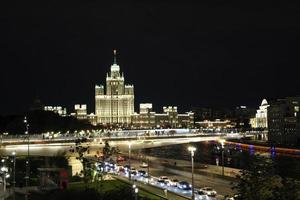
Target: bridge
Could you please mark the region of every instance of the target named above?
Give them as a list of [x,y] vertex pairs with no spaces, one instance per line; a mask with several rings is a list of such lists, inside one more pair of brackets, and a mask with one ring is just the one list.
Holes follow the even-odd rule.
[[[118,147],[122,151],[128,151],[128,144],[131,143],[131,150],[137,149],[157,147],[171,145],[187,143],[206,141],[235,138],[240,138],[244,136],[240,134],[207,134],[196,132],[187,132],[171,134],[165,134],[161,135],[157,134],[138,134],[135,132],[131,132],[132,134],[128,134],[128,131],[124,131],[119,134],[113,134],[110,136],[98,136],[88,137],[86,142],[82,145],[88,145],[90,150],[89,154],[94,154],[98,151],[102,151],[106,140],[111,147]],[[67,136],[63,135],[59,137],[49,139],[39,135],[30,136],[29,140],[24,136],[19,136],[10,138],[6,137],[1,139],[0,155],[10,155],[14,150],[19,155],[27,155],[29,145],[29,150],[30,156],[59,156],[68,155],[70,148],[75,147],[75,141],[82,136],[71,135]]]

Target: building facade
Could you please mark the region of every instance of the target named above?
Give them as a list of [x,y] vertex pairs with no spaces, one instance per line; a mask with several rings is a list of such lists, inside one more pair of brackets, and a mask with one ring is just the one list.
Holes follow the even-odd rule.
[[144,104],[140,104],[140,113],[134,113],[132,116],[132,127],[135,128],[147,129],[158,128],[193,128],[194,126],[194,114],[195,113],[189,112],[182,114],[178,114],[177,107],[173,106],[163,107],[163,113],[157,113],[152,111],[152,104],[150,103],[146,103]]
[[61,106],[44,106],[44,111],[50,111],[58,114],[59,115],[64,117],[67,116],[67,109]]
[[299,114],[300,102],[300,97],[288,97],[284,99],[279,99],[276,101],[270,103],[270,107],[268,109],[268,139],[270,143],[277,144],[287,145],[291,146],[295,145],[300,146],[300,118]]
[[102,85],[95,85],[95,113],[97,120],[97,124],[131,124],[131,116],[134,112],[134,85],[125,85],[125,81],[123,73],[121,74],[119,65],[117,65],[116,58],[116,51],[114,51],[114,62],[111,66],[110,71],[106,77],[106,88]]
[[223,120],[217,119],[213,121],[211,120],[207,120],[196,122],[195,121],[195,125],[197,128],[210,129],[216,130],[221,129],[231,129],[235,127],[236,125],[235,123],[230,121],[231,120]]
[[76,104],[74,107],[75,113],[75,117],[80,120],[87,119],[87,105],[85,104]]
[[255,117],[250,119],[250,121],[251,127],[257,129],[255,128],[266,129],[268,128],[268,119],[267,110],[269,106],[267,100],[265,99],[264,98],[256,113]]

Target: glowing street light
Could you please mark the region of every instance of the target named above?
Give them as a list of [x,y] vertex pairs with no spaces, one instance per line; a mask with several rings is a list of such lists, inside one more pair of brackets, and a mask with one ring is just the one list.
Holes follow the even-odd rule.
[[6,179],[9,178],[9,174],[6,172],[8,172],[8,168],[4,166],[2,166],[0,170],[1,170],[2,175],[3,179],[2,177],[3,183],[3,192],[6,192]]
[[[25,135],[27,135],[27,146],[28,146],[27,150],[27,154],[26,169],[25,184],[27,189],[29,186],[29,178],[30,174],[29,161],[29,144],[30,140],[29,131],[29,126],[26,116],[24,118],[24,121],[23,121],[25,125]],[[27,200],[28,199],[28,195],[26,194],[25,196],[25,200]]]
[[190,146],[189,148],[188,146],[188,151],[192,152],[191,153],[192,170],[192,200],[195,200],[194,189],[194,153],[196,150],[196,148],[192,146]]
[[134,183],[133,186],[132,186],[134,191],[135,199],[136,200],[137,200],[138,194],[139,189],[137,187]]
[[16,167],[16,152],[14,151],[12,152],[13,160],[13,199],[15,199],[15,183],[16,183],[15,179],[16,175],[15,177],[16,172],[15,174],[16,170],[15,171]]

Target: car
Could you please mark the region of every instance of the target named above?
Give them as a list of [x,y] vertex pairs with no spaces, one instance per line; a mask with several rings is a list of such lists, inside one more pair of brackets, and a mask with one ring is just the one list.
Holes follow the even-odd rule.
[[127,172],[130,168],[130,165],[126,164],[128,165],[124,165],[125,172],[126,170]]
[[124,173],[125,171],[123,166],[121,165],[116,165],[116,171],[119,172]]
[[162,186],[165,186],[167,184],[168,180],[169,180],[167,176],[160,176],[157,181],[158,184]]
[[131,175],[136,176],[137,174],[137,170],[133,167],[131,167]]
[[191,186],[188,182],[184,181],[180,181],[177,185],[178,188],[182,190],[191,190],[192,189]]
[[167,185],[171,187],[177,187],[178,183],[179,183],[178,179],[172,179],[168,181]]
[[159,180],[163,180],[165,183],[166,185],[167,183],[169,180],[170,179],[166,176],[161,176],[160,175]]
[[138,172],[137,172],[139,176],[143,176],[143,177],[148,173],[146,171],[142,170],[138,170]]
[[147,168],[148,166],[148,164],[144,162],[139,166],[142,168]]
[[210,187],[204,187],[199,190],[202,191],[209,196],[212,196],[213,197],[217,195],[217,192],[213,189]]
[[209,198],[209,196],[202,191],[200,190],[198,191],[196,191],[195,194],[195,200],[208,200]]
[[117,162],[121,162],[125,161],[125,158],[120,156],[118,156],[116,160]]
[[136,176],[137,175],[137,171],[135,170],[131,170],[131,176]]
[[238,194],[236,194],[232,196],[225,196],[225,200],[235,200],[239,199],[240,195]]

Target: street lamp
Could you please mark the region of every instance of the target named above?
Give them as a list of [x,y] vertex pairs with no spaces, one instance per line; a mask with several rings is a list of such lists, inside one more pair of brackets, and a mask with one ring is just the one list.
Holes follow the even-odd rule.
[[224,145],[226,140],[222,139],[219,141],[221,143],[221,147],[222,159],[222,176],[224,176]]
[[[29,169],[29,146],[30,138],[29,133],[28,129],[29,131],[29,126],[26,116],[24,117],[25,131],[25,135],[27,135],[27,154],[26,169],[25,183],[27,190],[29,186],[30,167]],[[28,199],[28,195],[26,193],[25,198],[26,200]]]
[[5,194],[6,190],[6,178],[9,178],[8,169],[8,168],[4,166],[4,161],[3,163],[2,161],[3,165],[1,168],[2,177],[4,178],[2,178],[3,182],[3,191]]
[[15,180],[15,176],[16,172],[15,174],[16,169],[15,171],[16,165],[16,152],[14,151],[12,152],[13,160],[13,199],[15,199],[15,182],[16,184]]
[[196,148],[192,146],[190,146],[189,148],[188,146],[188,151],[192,152],[191,153],[192,170],[192,200],[196,199],[195,198],[194,193],[194,153],[196,150]]
[[133,187],[135,198],[135,200],[137,200],[138,194],[139,189],[138,189],[136,185],[135,184],[131,187]]
[[128,151],[129,165],[129,171],[128,172],[129,174],[128,178],[129,176],[129,181],[131,181],[131,141],[129,141],[128,144]]

